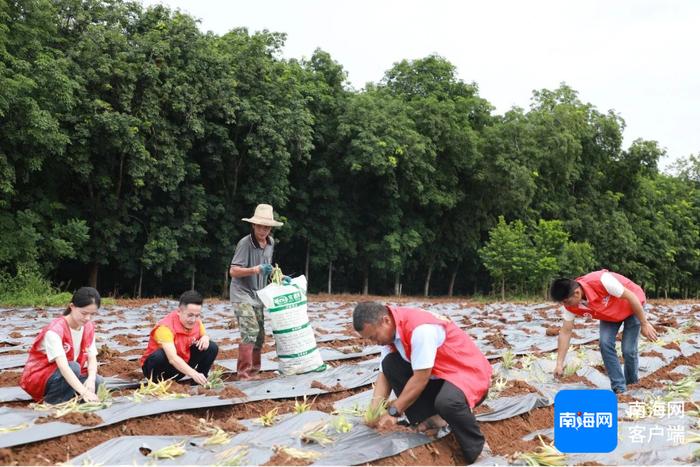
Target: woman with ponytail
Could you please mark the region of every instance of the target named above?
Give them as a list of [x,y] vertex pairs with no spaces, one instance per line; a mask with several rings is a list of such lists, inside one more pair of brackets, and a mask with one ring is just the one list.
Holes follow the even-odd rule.
[[70,303],[62,316],[55,319],[42,329],[32,345],[19,385],[38,402],[42,401],[53,404],[67,401],[78,395],[85,401],[97,401],[96,388],[104,381],[97,374],[97,352],[95,341],[94,325],[91,320],[100,306],[101,299],[97,290],[91,287],[82,287],[75,292]]

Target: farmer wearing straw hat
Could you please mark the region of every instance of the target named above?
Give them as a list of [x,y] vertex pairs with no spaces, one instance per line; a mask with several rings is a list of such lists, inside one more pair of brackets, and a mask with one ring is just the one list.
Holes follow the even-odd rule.
[[[576,315],[599,320],[599,342],[601,355],[611,384],[611,389],[616,393],[624,393],[627,384],[632,384],[638,382],[638,341],[640,333],[653,342],[657,337],[657,333],[646,317],[643,308],[646,298],[642,288],[626,277],[603,269],[589,273],[574,280],[565,278],[555,279],[550,288],[550,296],[565,307],[563,324],[558,335],[558,356],[554,374],[561,377],[573,327],[573,320]],[[615,347],[617,333],[622,325],[623,329],[621,347],[624,360],[624,375]]]
[[[230,297],[240,330],[241,338],[237,363],[237,371],[240,380],[250,379],[261,369],[261,350],[264,343],[264,329],[263,306],[255,292],[265,287],[267,280],[273,269],[272,264],[274,241],[270,234],[273,227],[281,227],[283,223],[275,220],[272,206],[268,204],[260,204],[256,207],[253,217],[241,219],[251,224],[251,233],[239,241],[232,259],[229,272],[232,279],[230,285]],[[284,281],[290,280],[285,276]]]

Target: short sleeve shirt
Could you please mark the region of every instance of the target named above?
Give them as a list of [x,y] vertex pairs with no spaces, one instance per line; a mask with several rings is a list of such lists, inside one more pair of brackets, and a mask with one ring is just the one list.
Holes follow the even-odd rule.
[[[403,359],[410,362],[413,370],[418,370],[432,368],[434,365],[437,349],[444,343],[446,336],[443,326],[435,324],[422,324],[415,328],[411,337],[411,349],[412,347],[411,359],[406,358],[406,353],[397,328],[394,341],[394,345]],[[391,351],[391,346],[383,346],[380,361]],[[381,366],[380,362],[380,371],[382,371]]]
[[[253,267],[263,263],[268,264],[272,264],[272,260],[274,245],[274,238],[268,237],[267,245],[262,249],[250,233],[238,242],[234,255],[231,261],[231,266],[237,266],[247,268]],[[260,274],[238,278],[232,277],[230,285],[230,300],[234,303],[247,303],[256,306],[263,306],[255,292],[265,287],[264,277]]]
[[[624,291],[624,287],[621,282],[608,272],[604,272],[601,276],[600,280],[607,292],[611,295],[618,298],[622,296]],[[565,321],[573,321],[576,315],[565,309],[563,309],[563,317]],[[582,308],[587,308],[587,301],[582,301],[579,306]]]
[[[174,334],[168,327],[160,325],[162,326],[158,326],[154,334],[154,338],[157,343],[161,345],[165,343],[174,343]],[[199,325],[200,331],[200,335],[204,336],[206,333],[205,328],[201,320]]]
[[[65,357],[66,353],[63,347],[63,342],[61,336],[53,331],[47,331],[40,345],[40,350],[46,353],[47,359],[50,362],[54,361],[57,357],[63,355]],[[74,349],[79,349],[82,341],[83,333],[83,326],[78,330],[70,329]],[[98,352],[97,351],[94,338],[87,350],[87,354],[91,356],[96,356]],[[74,361],[76,361],[79,355],[79,351],[74,351]]]

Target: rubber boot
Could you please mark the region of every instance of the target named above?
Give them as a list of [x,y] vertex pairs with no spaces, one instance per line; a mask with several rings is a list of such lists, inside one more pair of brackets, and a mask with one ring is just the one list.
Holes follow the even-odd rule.
[[238,348],[237,371],[239,380],[246,380],[251,379],[252,375],[253,357],[254,344],[247,344],[241,343]]
[[252,374],[260,372],[261,368],[261,349],[259,348],[255,348],[253,349],[252,358]]

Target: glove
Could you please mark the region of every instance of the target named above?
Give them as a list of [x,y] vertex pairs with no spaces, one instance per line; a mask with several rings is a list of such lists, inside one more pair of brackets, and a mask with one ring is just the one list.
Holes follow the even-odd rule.
[[273,268],[272,265],[268,264],[260,264],[260,272],[264,277],[269,276],[272,272]]
[[282,284],[285,285],[290,285],[292,280],[293,279],[289,276],[284,275],[282,279]]

